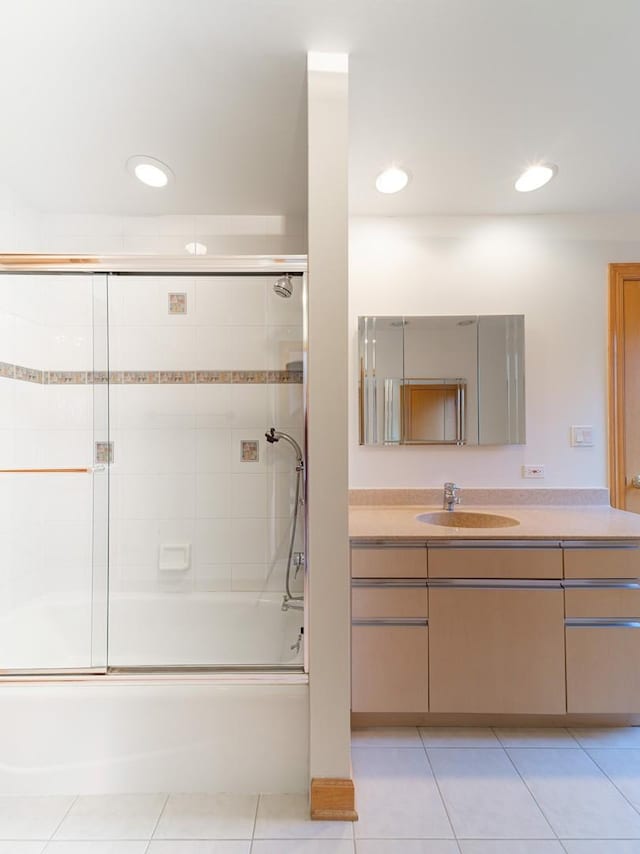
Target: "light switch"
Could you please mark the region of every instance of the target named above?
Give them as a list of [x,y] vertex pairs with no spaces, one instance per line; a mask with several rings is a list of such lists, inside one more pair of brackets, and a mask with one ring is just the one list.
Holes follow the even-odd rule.
[[593,427],[590,425],[572,425],[571,430],[571,446],[576,447],[592,447],[594,443],[593,440]]

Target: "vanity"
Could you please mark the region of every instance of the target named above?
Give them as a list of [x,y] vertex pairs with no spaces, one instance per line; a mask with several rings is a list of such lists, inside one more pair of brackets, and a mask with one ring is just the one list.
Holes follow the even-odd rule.
[[[582,507],[473,507],[446,512],[415,506],[355,506],[350,510],[352,597],[352,711],[357,722],[461,720],[460,716],[556,716],[605,716],[629,720],[640,713],[640,517],[602,505]],[[466,514],[482,516],[479,526],[457,526]]]
[[[592,718],[640,723],[640,516],[616,510],[601,501],[574,507],[546,491],[552,507],[536,503],[544,490],[525,490],[513,504],[505,495],[519,490],[494,490],[508,505],[458,507],[457,486],[448,482],[432,508],[407,499],[403,504],[351,506],[350,515],[352,598],[352,711],[355,723],[489,722],[491,718],[553,722]],[[477,446],[525,444],[525,327],[523,315],[402,316],[362,316],[358,320],[359,444],[387,448],[382,453],[401,454],[405,446]]]

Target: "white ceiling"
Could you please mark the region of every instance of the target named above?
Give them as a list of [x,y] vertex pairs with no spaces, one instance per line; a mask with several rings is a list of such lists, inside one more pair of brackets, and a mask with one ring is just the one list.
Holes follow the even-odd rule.
[[[125,213],[301,213],[305,207],[305,55],[308,48],[351,53],[351,206],[354,213],[393,215],[439,213],[640,212],[640,49],[640,2],[634,0],[218,0],[0,0],[0,182],[8,181],[36,207],[45,211]],[[128,175],[123,164],[131,154],[150,154],[170,164],[177,180],[162,193],[143,187]],[[531,194],[516,194],[512,183],[523,166],[538,157],[558,163],[559,175],[549,186]],[[373,189],[376,173],[393,160],[406,166],[413,176],[408,189],[396,196],[382,196]]]

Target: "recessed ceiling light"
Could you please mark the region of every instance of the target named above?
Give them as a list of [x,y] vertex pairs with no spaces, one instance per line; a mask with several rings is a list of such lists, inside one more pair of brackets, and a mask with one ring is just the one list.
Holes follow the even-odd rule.
[[139,180],[146,185],[155,188],[163,188],[172,180],[173,174],[170,168],[164,163],[155,158],[144,155],[131,156],[127,161],[127,170]]
[[386,194],[391,194],[399,192],[407,186],[409,179],[409,174],[404,170],[398,167],[390,167],[378,175],[376,181],[376,189],[380,192]]
[[558,167],[553,164],[545,163],[541,163],[530,166],[522,173],[515,183],[515,189],[520,192],[529,192],[538,189],[548,183],[557,173]]
[[185,245],[186,252],[192,255],[205,255],[207,252],[207,247],[205,244],[198,242],[190,242]]

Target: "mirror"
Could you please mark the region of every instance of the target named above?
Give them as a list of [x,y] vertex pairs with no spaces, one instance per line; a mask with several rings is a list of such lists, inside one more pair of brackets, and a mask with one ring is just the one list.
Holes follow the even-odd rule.
[[488,445],[525,444],[524,353],[524,315],[470,315],[431,317],[359,317],[359,412],[360,444],[388,445],[409,444]]

